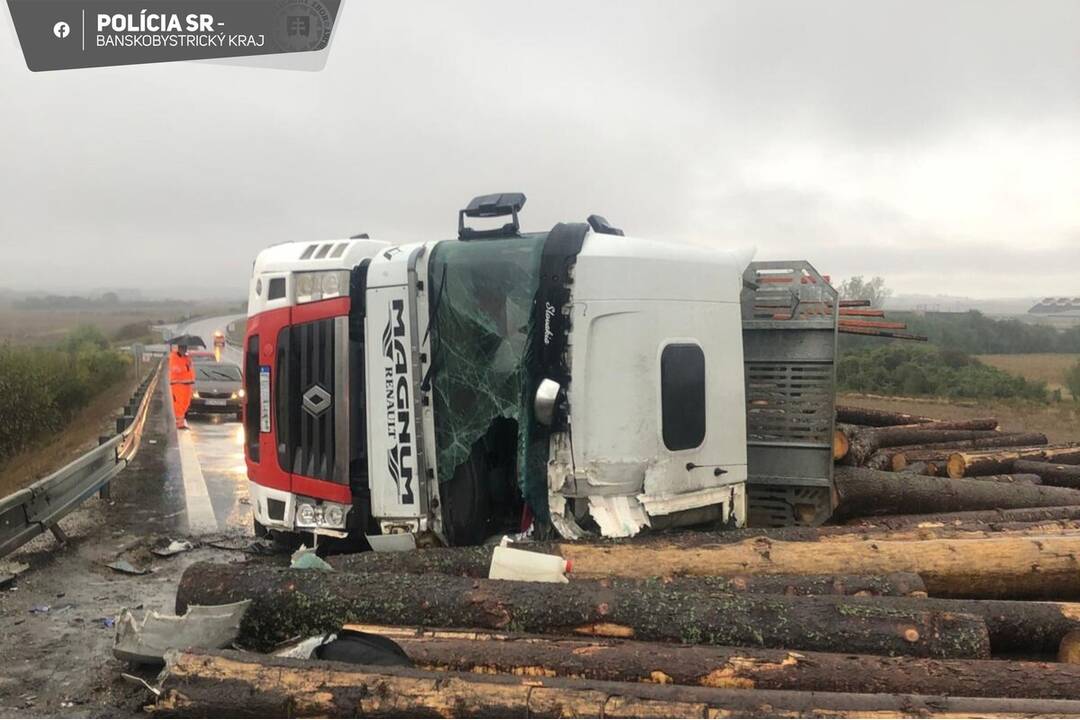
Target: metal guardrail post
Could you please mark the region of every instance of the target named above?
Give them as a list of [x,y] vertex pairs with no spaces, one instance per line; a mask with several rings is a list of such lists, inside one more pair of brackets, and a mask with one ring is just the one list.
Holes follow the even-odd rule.
[[[111,499],[111,494],[110,483],[106,482],[99,491],[99,498],[104,500]],[[107,443],[111,440],[111,436],[99,436],[98,440],[99,442],[99,446]]]

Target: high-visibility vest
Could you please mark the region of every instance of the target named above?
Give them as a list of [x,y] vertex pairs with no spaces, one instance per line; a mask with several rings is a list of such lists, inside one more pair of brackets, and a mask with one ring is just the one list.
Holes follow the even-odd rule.
[[195,374],[192,362],[190,356],[182,355],[175,351],[169,356],[170,384],[193,384],[195,380]]

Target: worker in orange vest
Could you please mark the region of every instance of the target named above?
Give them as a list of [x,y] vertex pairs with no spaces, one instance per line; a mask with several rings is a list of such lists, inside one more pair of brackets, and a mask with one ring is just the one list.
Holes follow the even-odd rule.
[[185,417],[191,402],[194,390],[195,374],[191,359],[187,354],[187,345],[179,344],[169,358],[170,384],[176,425],[178,429],[187,429],[188,427]]

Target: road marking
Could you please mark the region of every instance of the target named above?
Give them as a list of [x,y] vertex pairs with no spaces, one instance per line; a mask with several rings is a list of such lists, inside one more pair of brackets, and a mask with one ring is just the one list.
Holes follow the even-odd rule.
[[176,435],[184,487],[185,501],[189,530],[190,534],[204,534],[218,532],[218,525],[213,509],[208,490],[196,452],[193,439],[190,431],[175,429],[175,414],[172,407],[171,390],[166,382],[164,388],[170,423]]
[[194,442],[189,431],[178,431],[178,442],[184,486],[189,530],[192,534],[201,534],[217,532],[218,527],[205,480],[196,453]]

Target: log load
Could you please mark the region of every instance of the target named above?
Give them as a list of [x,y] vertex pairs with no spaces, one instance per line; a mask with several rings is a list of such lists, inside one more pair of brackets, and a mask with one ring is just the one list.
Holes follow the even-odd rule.
[[862,465],[877,451],[883,448],[931,443],[964,441],[997,436],[997,420],[992,418],[963,421],[927,423],[923,424],[876,428],[862,428],[856,431],[850,436],[848,454],[843,458],[846,464]]
[[[799,542],[906,541],[940,539],[977,539],[1000,538],[1012,535],[1061,535],[1080,531],[1080,510],[1079,506],[1063,508],[1032,509],[1029,515],[1017,515],[1021,520],[1013,520],[1011,513],[1029,512],[1025,510],[935,515],[883,516],[858,518],[843,526],[768,528],[748,528],[720,531],[685,531],[638,536],[626,539],[596,539],[592,541],[539,542],[515,544],[515,548],[558,556],[564,547],[582,545],[596,548],[649,545],[669,549],[735,544],[749,540]],[[423,548],[407,552],[369,552],[332,556],[326,559],[337,570],[359,574],[385,572],[415,574],[435,573],[487,579],[492,559],[493,546]],[[825,594],[855,594],[865,590],[875,594],[906,594],[919,592],[914,573],[866,574],[819,574],[809,570],[795,574],[772,573],[762,577],[738,573],[715,573],[736,584],[732,591],[755,591],[759,588],[789,588],[793,578],[801,578],[792,589],[782,590],[788,594],[823,594],[827,588],[840,585],[845,591]],[[750,577],[761,577],[761,582],[747,583]]]
[[979,481],[972,478],[943,478],[909,475],[872,470],[864,468],[838,467],[833,473],[838,502],[835,516],[839,518],[861,516],[939,512],[952,512],[1005,508],[1080,505],[1080,491],[1064,488],[1029,486],[1008,483]]
[[1059,464],[1080,464],[1080,447],[1073,445],[1022,448],[997,451],[979,451],[953,453],[948,460],[948,475],[953,478],[960,478],[968,476],[1007,473],[1012,472],[1013,464],[1016,460],[1026,460],[1048,462]]
[[838,405],[835,409],[836,413],[836,422],[851,425],[878,427],[918,424],[936,422],[933,418],[883,410],[850,406],[842,406]]
[[865,694],[695,687],[655,683],[631,683],[569,678],[439,672],[410,668],[385,668],[257,655],[226,650],[170,651],[160,682],[161,692],[152,711],[156,714],[181,717],[318,717],[346,718],[382,716],[405,717],[748,717],[876,717],[958,717],[1013,718],[1080,715],[1080,702],[1071,700],[992,698],[968,698],[949,696]]
[[714,687],[861,693],[904,693],[918,688],[919,693],[979,697],[1026,697],[1080,699],[1080,667],[1070,667],[1048,662],[991,660],[947,660],[694,645],[679,645],[610,639],[561,639],[539,636],[363,625],[347,627],[392,638],[418,667],[425,669],[551,677],[562,676],[625,682],[657,682]]
[[[930,595],[945,597],[1028,599],[1080,599],[1080,536],[1059,536],[1012,536],[982,539],[942,539],[907,541],[884,541],[873,539],[816,543],[774,541],[763,539],[689,547],[654,545],[558,545],[558,554],[574,562],[574,576],[585,578],[699,575],[831,573],[874,574],[893,572],[915,572],[921,576]],[[1006,487],[1013,492],[1046,488]]]
[[999,433],[992,436],[970,440],[887,448],[877,451],[872,458],[880,467],[873,465],[868,461],[867,466],[885,470],[901,471],[908,463],[920,461],[933,462],[944,466],[952,453],[964,451],[997,448],[1016,448],[1046,445],[1048,441],[1045,435],[1040,433]]
[[[891,573],[878,575],[812,574],[731,575],[702,578],[706,584],[694,586],[698,578],[666,578],[665,582],[687,589],[698,587],[716,592],[793,595],[873,595],[921,596],[926,594],[926,587],[916,573]],[[489,547],[435,548],[401,553],[369,552],[332,557],[328,560],[335,569],[354,574],[385,573],[426,574],[433,573],[487,579],[493,549]],[[535,552],[539,549],[528,543],[513,547]],[[543,549],[553,549],[550,545],[544,544]],[[1080,530],[1080,521],[1073,528]]]
[[1000,527],[1002,523],[1032,523],[1074,521],[1080,518],[1080,505],[1068,506],[1033,508],[1001,509],[947,513],[933,513],[853,518],[848,521],[847,527],[857,527],[872,531],[888,530],[903,531],[922,528],[927,529],[968,528],[992,529]]
[[940,657],[988,657],[990,645],[985,620],[968,615],[925,611],[919,606],[881,608],[865,602],[870,598],[811,597],[741,594],[680,589],[676,582],[611,580],[563,584],[471,579],[444,575],[346,574],[240,564],[194,563],[182,575],[177,596],[177,614],[183,614],[190,604],[215,605],[251,598],[252,604],[241,622],[240,637],[247,646],[266,650],[289,638],[325,633],[350,622],[517,630],[527,632],[625,637],[648,640]]
[[1024,473],[1034,473],[1041,477],[1043,484],[1060,487],[1080,489],[1080,465],[1071,465],[1057,464],[1039,461],[1023,460],[1017,460],[1013,461],[1013,468],[1015,472]]

